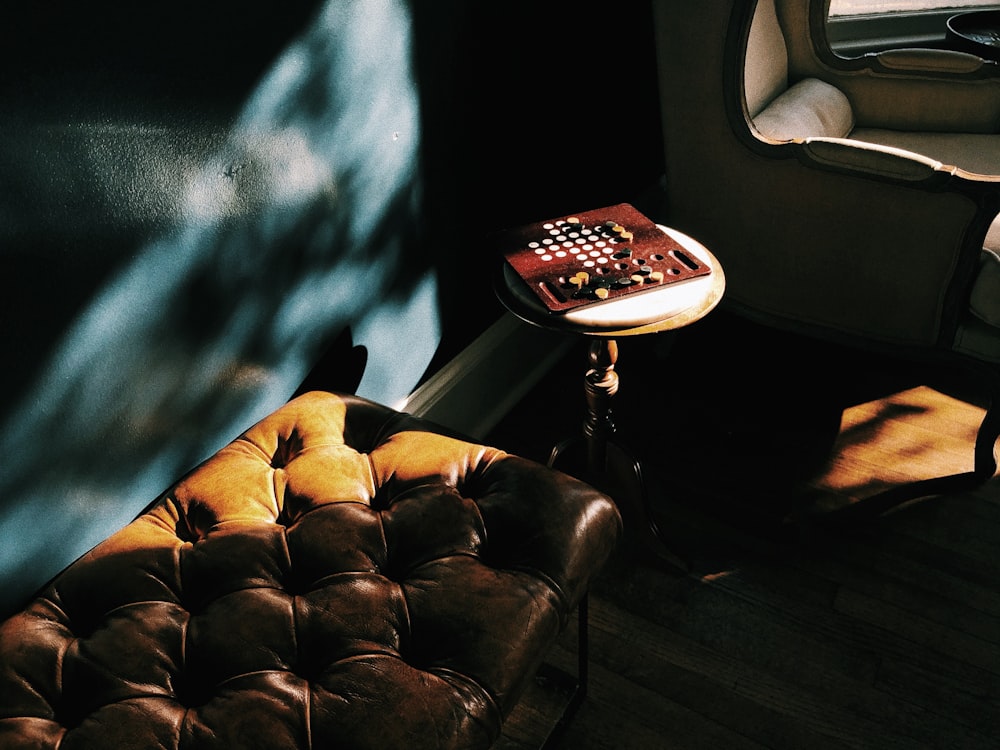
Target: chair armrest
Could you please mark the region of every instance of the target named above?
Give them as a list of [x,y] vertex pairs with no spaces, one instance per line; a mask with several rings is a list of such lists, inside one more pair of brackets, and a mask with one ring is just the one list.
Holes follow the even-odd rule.
[[954,167],[944,167],[941,162],[918,153],[895,147],[844,138],[817,137],[805,139],[801,143],[800,157],[806,164],[823,168],[857,173],[909,183],[921,183],[936,180],[946,180],[954,174]]
[[986,62],[978,56],[958,51],[923,48],[906,48],[882,51],[871,55],[877,67],[886,71],[933,75],[938,74],[960,75],[974,73],[982,69]]

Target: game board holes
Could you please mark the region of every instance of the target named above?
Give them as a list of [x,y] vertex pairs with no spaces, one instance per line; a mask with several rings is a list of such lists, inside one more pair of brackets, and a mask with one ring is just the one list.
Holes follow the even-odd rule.
[[696,270],[699,268],[698,264],[694,261],[682,251],[678,250],[674,252],[675,257],[685,265],[692,270]]

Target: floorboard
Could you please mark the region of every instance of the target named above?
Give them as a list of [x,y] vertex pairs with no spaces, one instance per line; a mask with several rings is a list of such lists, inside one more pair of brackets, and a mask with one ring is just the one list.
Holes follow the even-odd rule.
[[[1000,728],[1000,477],[970,491],[912,501],[854,530],[797,532],[786,520],[805,510],[820,514],[901,482],[971,469],[972,444],[983,410],[965,384],[950,390],[938,374],[928,382],[893,361],[866,362],[865,377],[847,377],[859,364],[846,358],[805,366],[814,352],[798,352],[802,360],[755,376],[750,371],[754,356],[713,339],[710,350],[672,339],[622,346],[618,369],[622,381],[616,409],[620,436],[642,461],[650,507],[671,548],[689,564],[687,572],[655,566],[619,550],[593,585],[590,597],[590,677],[588,697],[555,744],[555,748],[772,749],[995,749]],[[544,461],[552,445],[580,430],[584,349],[576,350],[489,437],[499,446]],[[527,748],[540,734],[522,730],[534,710],[527,699],[510,716],[507,732]],[[571,625],[550,656],[550,662],[573,670],[576,627]],[[793,395],[804,377],[814,383],[819,400]],[[753,341],[768,356],[788,342]],[[696,398],[675,398],[677,377]],[[831,428],[831,409],[840,417]]]

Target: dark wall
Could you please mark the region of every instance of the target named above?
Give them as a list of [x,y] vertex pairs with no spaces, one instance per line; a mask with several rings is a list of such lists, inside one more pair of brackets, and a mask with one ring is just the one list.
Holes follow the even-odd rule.
[[562,1],[544,3],[516,0],[502,3],[475,3],[469,14],[468,29],[460,41],[465,54],[473,63],[463,67],[462,89],[469,94],[465,136],[477,159],[481,189],[490,195],[484,207],[503,221],[520,222],[589,209],[631,198],[654,184],[663,170],[651,20],[648,2],[628,2],[590,6]]
[[644,0],[589,6],[567,0],[484,2],[436,0],[417,3],[418,44],[423,43],[427,66],[422,93],[428,109],[424,144],[429,153],[427,178],[436,186],[436,237],[449,247],[448,261],[441,266],[446,350],[451,330],[465,321],[465,330],[456,331],[455,340],[464,341],[502,312],[482,276],[488,277],[497,261],[485,239],[498,229],[630,200],[651,214],[659,210],[658,182],[663,172],[661,127],[650,4]]
[[358,0],[136,4],[104,0],[83,5],[62,0],[7,9],[0,31],[0,277],[0,332],[5,361],[0,382],[0,447],[6,462],[0,481],[0,608],[10,607],[78,554],[131,518],[168,483],[303,387],[341,388],[386,401],[399,397],[503,314],[488,281],[497,259],[486,240],[506,226],[647,196],[662,170],[651,36],[646,3],[626,3],[602,15],[581,12],[577,3]]

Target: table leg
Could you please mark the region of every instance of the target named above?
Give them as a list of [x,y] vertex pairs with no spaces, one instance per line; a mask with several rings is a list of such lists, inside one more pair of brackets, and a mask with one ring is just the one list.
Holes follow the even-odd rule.
[[595,338],[590,345],[588,355],[589,366],[584,383],[587,411],[582,436],[561,443],[553,448],[548,464],[555,468],[582,439],[586,452],[585,474],[587,480],[608,493],[615,501],[622,515],[627,537],[638,543],[636,548],[655,561],[686,572],[690,566],[669,550],[650,511],[649,500],[639,461],[617,439],[612,406],[613,399],[619,388],[619,377],[615,369],[618,356],[617,341],[609,338]]

